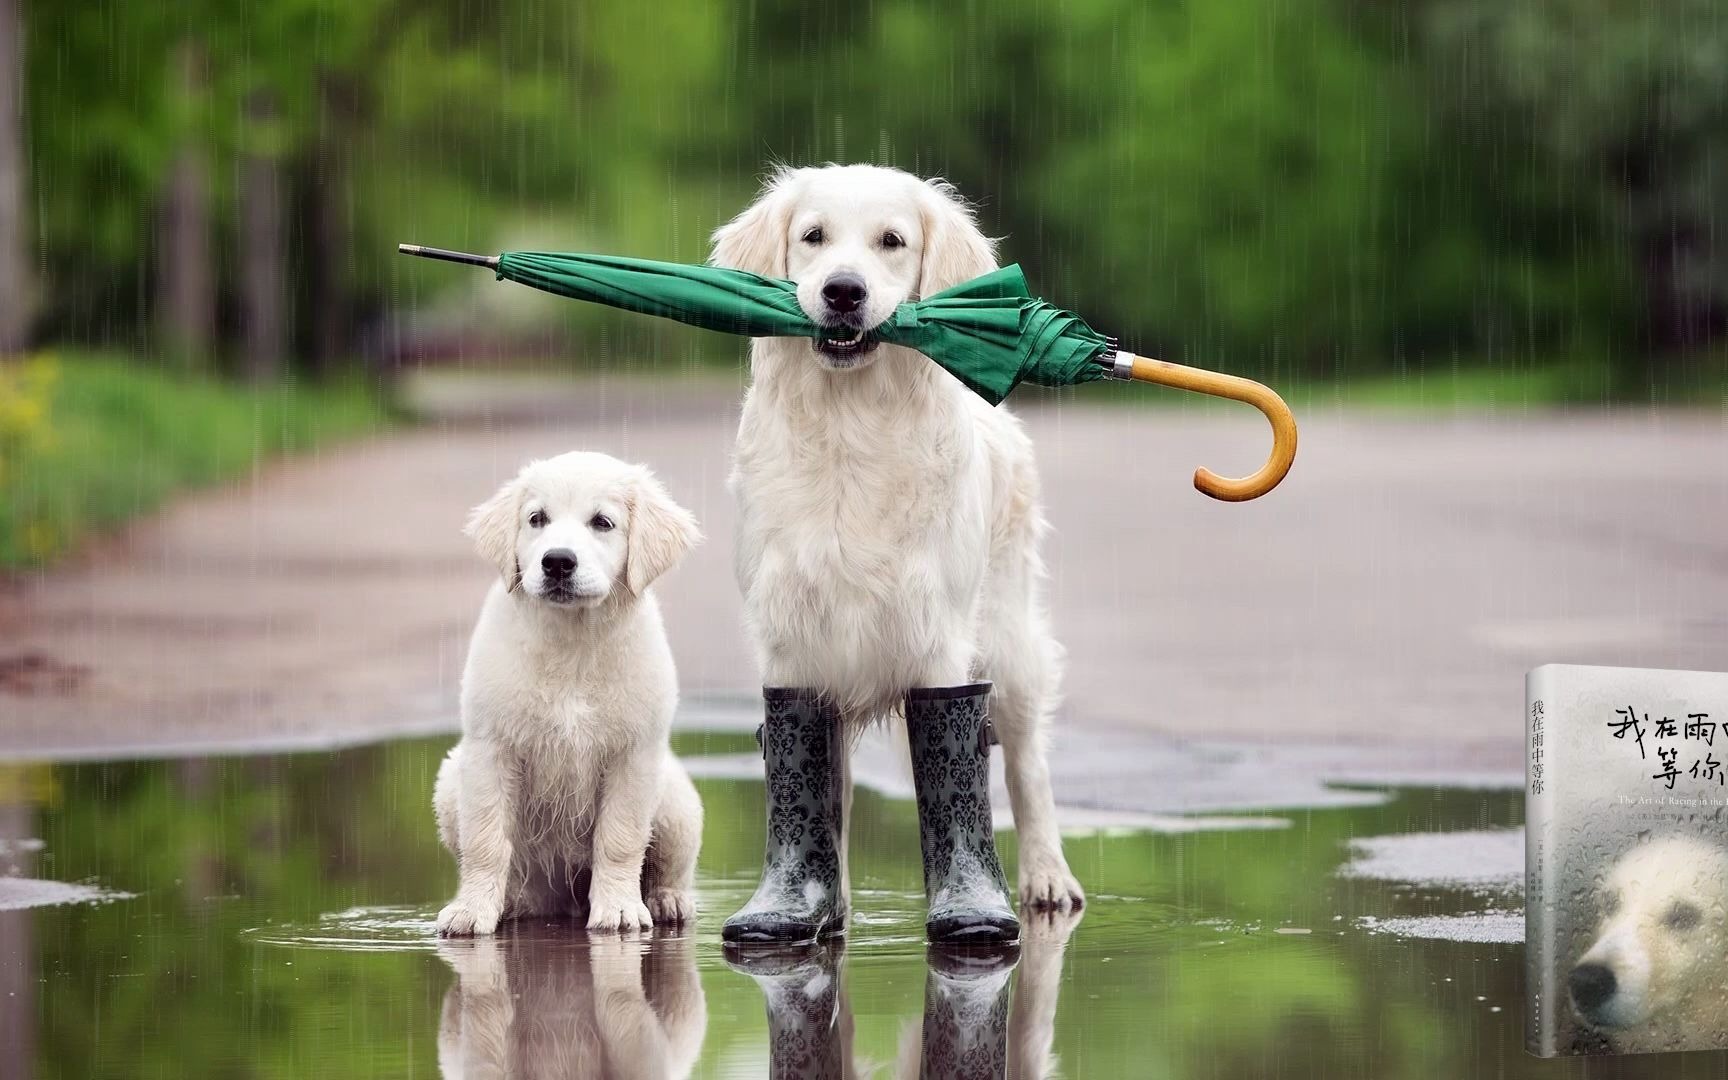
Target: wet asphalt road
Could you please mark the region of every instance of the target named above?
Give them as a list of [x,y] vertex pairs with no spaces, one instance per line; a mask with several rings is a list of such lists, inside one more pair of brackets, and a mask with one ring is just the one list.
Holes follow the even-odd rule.
[[[1188,486],[1195,465],[1234,475],[1257,468],[1269,438],[1252,411],[1125,408],[1042,402],[1019,408],[1037,442],[1053,533],[1047,549],[1055,627],[1071,654],[1058,757],[1079,764],[1104,749],[1196,747],[1182,770],[1202,769],[1212,746],[1338,761],[1335,772],[1394,776],[1511,775],[1520,768],[1522,673],[1547,661],[1728,668],[1728,418],[1718,412],[1375,414],[1296,402],[1303,443],[1290,479],[1266,499],[1234,506],[1209,501]],[[465,404],[436,387],[426,395],[443,419],[397,435],[266,468],[250,483],[193,496],[52,572],[0,588],[0,758],[322,744],[451,727],[464,642],[489,573],[458,532],[465,512],[528,458],[580,447],[649,462],[702,521],[710,540],[659,588],[688,697],[749,696],[756,684],[730,571],[731,504],[723,485],[739,386],[692,380],[653,384],[611,379]]]

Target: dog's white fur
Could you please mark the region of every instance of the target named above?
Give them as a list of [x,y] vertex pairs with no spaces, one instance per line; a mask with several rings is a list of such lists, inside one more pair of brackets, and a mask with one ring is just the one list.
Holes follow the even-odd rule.
[[[576,452],[529,464],[469,518],[468,533],[499,572],[475,628],[461,685],[463,736],[438,771],[435,804],[441,838],[460,863],[458,896],[438,915],[437,928],[444,935],[490,934],[503,917],[586,912],[589,930],[632,930],[694,918],[693,873],[701,834],[702,808],[688,774],[670,751],[668,733],[677,698],[676,673],[656,601],[647,587],[701,539],[696,523],[645,469],[596,453]],[[557,548],[574,552],[578,568],[563,591],[542,570],[542,555]]]
[[1672,835],[1639,844],[1616,861],[1603,886],[1605,915],[1595,941],[1578,960],[1578,965],[1605,965],[1615,976],[1615,993],[1589,1016],[1573,1005],[1581,1021],[1606,1035],[1616,1050],[1627,1053],[1728,1046],[1728,849],[1690,836]]
[[[801,339],[769,338],[752,342],[752,382],[744,403],[731,484],[739,505],[736,569],[765,684],[824,688],[839,702],[852,730],[895,711],[906,689],[993,679],[992,717],[1001,742],[1019,849],[1019,896],[1039,908],[1078,905],[1084,897],[1062,854],[1046,760],[1046,727],[1057,697],[1063,651],[1052,636],[1040,593],[1044,572],[1037,549],[1044,524],[1032,447],[1017,418],[989,405],[920,353],[886,344],[865,355],[835,359]],[[861,275],[869,291],[859,320],[866,329],[882,322],[901,301],[941,290],[995,268],[994,250],[950,185],[875,166],[831,166],[777,172],[756,202],[714,235],[713,263],[794,280],[806,315],[826,326],[822,288],[834,273]]]

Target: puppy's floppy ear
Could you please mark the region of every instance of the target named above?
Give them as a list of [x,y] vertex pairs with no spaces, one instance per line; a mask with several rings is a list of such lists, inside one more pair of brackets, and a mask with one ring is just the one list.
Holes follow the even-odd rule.
[[925,236],[918,292],[920,297],[925,297],[997,269],[994,243],[979,230],[973,212],[962,200],[952,185],[939,178],[925,182],[923,215]]
[[632,594],[639,597],[658,577],[669,569],[703,538],[694,516],[673,501],[659,482],[648,470],[642,469],[628,498],[630,513],[625,570],[625,584]]
[[473,540],[479,553],[498,568],[510,592],[519,591],[522,581],[521,570],[517,558],[516,547],[522,491],[519,480],[512,480],[504,485],[490,499],[472,509],[463,532]]
[[756,201],[728,223],[717,230],[712,237],[713,248],[709,261],[713,265],[744,270],[770,277],[784,278],[787,273],[787,236],[791,206],[790,186],[793,170],[783,168],[775,172],[765,183]]

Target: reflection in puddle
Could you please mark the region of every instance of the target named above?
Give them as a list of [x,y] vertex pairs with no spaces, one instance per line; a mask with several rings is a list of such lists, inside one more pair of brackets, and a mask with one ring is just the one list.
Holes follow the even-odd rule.
[[[1064,949],[1083,912],[1030,916],[1021,945],[977,950],[928,950],[921,1023],[902,1026],[892,1073],[894,1077],[939,1077],[957,1080],[992,1080],[1006,1076],[1045,1077],[1053,1074],[1052,1048]],[[829,1080],[877,1073],[870,1059],[860,1059],[855,1043],[856,1026],[844,971],[845,941],[838,940],[796,949],[727,949],[728,966],[752,979],[762,994],[768,1025],[767,1075],[778,1080]]]
[[519,923],[494,937],[440,941],[436,950],[455,972],[456,981],[443,998],[438,1031],[438,1061],[444,1080],[541,1076],[555,1077],[604,1076],[677,1077],[689,1075],[703,1045],[707,1021],[706,1003],[698,973],[694,940],[688,936],[589,936],[569,926],[540,929]]
[[[518,922],[492,942],[439,943],[431,923],[455,873],[433,830],[430,790],[446,740],[422,740],[322,754],[53,766],[26,785],[0,785],[0,839],[30,864],[0,875],[99,885],[136,896],[109,903],[0,911],[0,1040],[34,1077],[255,1076],[766,1075],[775,1056],[776,996],[831,1018],[801,1039],[849,1076],[965,1075],[976,1061],[984,1075],[1123,1076],[1579,1077],[1590,1063],[1528,1060],[1522,1052],[1522,949],[1511,927],[1517,901],[1499,885],[1458,880],[1425,837],[1484,832],[1506,848],[1523,820],[1518,793],[1417,789],[1377,793],[1372,803],[1277,813],[1288,827],[1162,833],[1106,831],[1068,837],[1069,860],[1093,897],[1077,926],[1027,924],[1019,955],[1003,966],[944,968],[926,950],[915,808],[866,790],[856,796],[852,858],[855,920],[843,952],[799,959],[788,971],[736,970],[718,944],[718,921],[748,896],[758,877],[764,797],[759,782],[699,780],[707,814],[694,934],[592,939],[573,923]],[[1723,1077],[1728,1052],[1614,1062],[1615,1077]],[[1404,861],[1398,875],[1350,876],[1342,867],[1391,852]]]

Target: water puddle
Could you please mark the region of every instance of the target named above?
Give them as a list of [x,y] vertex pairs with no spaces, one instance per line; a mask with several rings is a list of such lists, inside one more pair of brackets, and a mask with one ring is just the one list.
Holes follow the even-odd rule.
[[30,878],[0,877],[0,911],[14,911],[28,908],[70,904],[102,903],[131,898],[132,894],[110,891],[91,885]]
[[1351,841],[1352,860],[1339,871],[1345,876],[1406,883],[1418,886],[1445,886],[1520,893],[1525,869],[1524,837],[1521,828],[1491,831],[1465,830],[1444,833],[1397,835],[1363,838]]
[[[720,949],[718,923],[752,891],[761,848],[762,785],[744,778],[700,778],[708,821],[697,893],[703,916],[693,932],[591,938],[572,924],[524,920],[489,941],[438,941],[431,926],[456,877],[432,827],[431,786],[448,739],[424,739],[326,753],[54,765],[0,810],[0,873],[44,889],[70,881],[109,891],[107,903],[8,908],[0,880],[0,1031],[27,1033],[28,1072],[37,1077],[609,1075],[759,1077],[792,1044],[811,1053],[812,1068],[862,1076],[957,1075],[965,1062],[1002,1063],[1008,1075],[1081,1077],[1158,1076],[1542,1077],[1599,1075],[1603,1066],[1524,1057],[1521,922],[1515,884],[1522,802],[1516,792],[1409,787],[1357,791],[1317,808],[1204,800],[1194,818],[1160,806],[1169,828],[1141,828],[1105,804],[1092,824],[1071,819],[1067,851],[1092,900],[1082,915],[1030,917],[1020,949],[999,955],[950,958],[926,950],[915,810],[905,801],[862,789],[854,803],[854,931],[843,945],[739,960]],[[1705,1054],[1617,1061],[1616,1077],[1723,1077],[1728,1054]],[[720,733],[682,739],[681,751],[747,756],[748,736]]]
[[1522,945],[1525,937],[1524,917],[1522,910],[1492,910],[1480,912],[1468,912],[1456,915],[1443,915],[1381,919],[1374,916],[1363,916],[1357,920],[1357,925],[1369,931],[1411,938],[1447,941]]
[[281,947],[354,951],[433,951],[438,941],[434,928],[439,906],[396,906],[356,907],[322,915],[314,923],[271,925],[247,929],[244,934],[252,940]]

